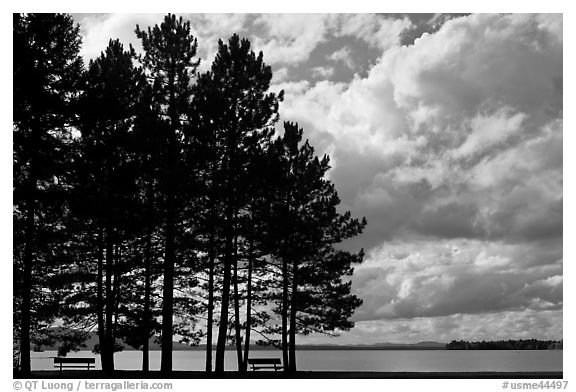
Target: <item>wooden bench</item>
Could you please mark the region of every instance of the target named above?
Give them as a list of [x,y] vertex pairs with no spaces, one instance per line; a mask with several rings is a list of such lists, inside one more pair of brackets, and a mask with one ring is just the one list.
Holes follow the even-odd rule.
[[283,369],[280,358],[251,358],[247,360],[251,366],[253,371],[260,369],[274,369],[274,371]]
[[63,368],[85,368],[89,371],[91,367],[95,367],[95,358],[83,358],[61,357],[54,357],[54,367],[59,368],[60,372],[62,372]]

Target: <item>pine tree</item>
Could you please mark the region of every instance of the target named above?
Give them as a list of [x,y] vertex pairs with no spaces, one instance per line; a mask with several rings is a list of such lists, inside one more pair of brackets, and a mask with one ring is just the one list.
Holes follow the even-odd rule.
[[[361,262],[363,255],[362,250],[357,254],[335,250],[332,246],[345,239],[360,234],[366,223],[365,219],[359,220],[351,218],[349,211],[343,214],[336,212],[340,201],[333,184],[325,177],[330,167],[328,155],[318,159],[308,141],[301,144],[303,132],[296,124],[284,122],[284,136],[278,139],[275,147],[280,159],[278,166],[282,171],[271,217],[270,241],[277,241],[275,256],[282,261],[282,344],[285,368],[291,372],[296,371],[295,341],[297,332],[307,333],[349,329],[352,325],[348,320],[352,313],[362,302],[350,292],[350,283],[342,280],[353,272],[352,264]],[[289,317],[289,326],[285,325]],[[305,315],[301,319],[299,313]]]
[[77,94],[77,85],[82,69],[82,61],[79,55],[80,44],[79,27],[74,25],[71,16],[64,14],[14,14],[13,25],[14,60],[13,64],[14,98],[14,185],[15,221],[20,215],[23,220],[23,235],[21,243],[15,243],[15,251],[22,247],[22,259],[20,316],[20,339],[21,369],[24,375],[30,373],[30,329],[35,320],[31,320],[32,296],[34,291],[35,279],[41,257],[38,252],[42,244],[38,242],[45,212],[51,207],[63,205],[63,200],[57,193],[62,190],[67,171],[66,161],[71,141],[70,125],[74,118],[73,104]]
[[144,31],[137,26],[136,35],[141,39],[144,52],[141,60],[152,83],[152,91],[155,104],[160,108],[164,138],[162,146],[163,151],[159,173],[160,184],[164,198],[163,209],[164,215],[165,245],[163,273],[162,336],[162,348],[161,371],[169,373],[172,369],[172,350],[175,264],[177,259],[177,230],[182,201],[185,197],[181,185],[186,183],[185,178],[190,174],[182,165],[182,145],[181,141],[184,137],[184,129],[187,125],[192,90],[191,80],[199,63],[196,59],[197,41],[190,33],[190,23],[168,13],[162,23]]
[[[220,174],[214,173],[213,179],[219,178],[221,182],[217,189],[212,188],[212,192],[218,192],[217,198],[221,201],[223,211],[222,232],[224,246],[223,255],[223,274],[220,319],[216,356],[216,372],[224,372],[224,357],[228,331],[229,305],[234,304],[235,338],[239,369],[243,364],[240,334],[239,308],[240,304],[237,246],[241,234],[238,229],[238,216],[247,203],[245,192],[250,184],[246,171],[249,163],[258,147],[268,142],[273,134],[272,126],[278,118],[278,104],[282,99],[282,93],[278,95],[268,92],[272,75],[270,67],[264,64],[262,52],[257,56],[250,48],[250,42],[234,34],[227,45],[220,41],[217,55],[212,65],[211,72],[199,80],[205,85],[202,89],[205,95],[201,102],[205,108],[211,107],[206,112],[201,111],[204,124],[210,124],[207,130],[215,135],[218,154],[222,160],[213,166]],[[234,288],[232,297],[229,291],[232,284]]]
[[219,117],[220,108],[214,103],[221,98],[213,83],[213,76],[210,71],[198,76],[197,82],[194,88],[194,97],[192,103],[192,123],[196,130],[198,142],[201,147],[197,149],[198,158],[202,165],[199,169],[199,177],[204,180],[199,183],[200,193],[204,195],[198,204],[199,210],[197,223],[200,234],[199,251],[206,255],[201,260],[200,268],[204,269],[207,279],[204,289],[206,293],[206,372],[212,372],[212,358],[215,299],[215,282],[219,268],[218,261],[220,254],[219,249],[221,233],[220,229],[223,225],[221,212],[222,201],[219,196],[222,192],[221,184],[222,180],[221,140],[217,125],[214,119]]
[[146,83],[142,70],[132,62],[135,55],[133,48],[126,52],[119,41],[110,41],[108,47],[97,59],[90,62],[81,103],[80,125],[82,152],[78,191],[81,200],[77,207],[86,209],[83,214],[91,217],[100,231],[97,282],[97,297],[96,304],[103,371],[110,372],[114,371],[115,323],[119,302],[118,294],[122,272],[127,267],[119,264],[130,256],[125,251],[119,254],[132,238],[140,220],[141,208],[138,183],[139,169],[134,143],[134,125]]
[[135,342],[135,346],[142,348],[142,370],[148,373],[150,365],[149,341],[154,332],[158,329],[155,314],[154,287],[153,282],[158,279],[157,267],[154,261],[161,258],[161,242],[160,227],[162,215],[158,210],[161,205],[161,197],[159,183],[159,173],[162,150],[158,147],[162,145],[163,136],[160,121],[161,107],[155,102],[151,85],[147,85],[144,89],[137,111],[134,127],[134,147],[139,169],[139,177],[138,181],[142,210],[141,228],[140,232],[142,237],[141,256],[143,263],[143,291],[141,321],[136,320],[137,329],[136,336],[129,330],[127,334]]
[[272,187],[275,183],[270,177],[270,169],[271,162],[269,153],[272,149],[272,141],[262,145],[256,146],[246,169],[245,186],[244,191],[247,196],[246,205],[238,223],[239,230],[242,234],[242,253],[246,269],[245,284],[246,320],[243,326],[245,331],[244,340],[244,351],[240,371],[246,373],[248,366],[248,360],[250,352],[251,336],[252,329],[264,324],[267,316],[262,317],[264,313],[257,311],[257,306],[262,305],[266,306],[268,302],[262,294],[265,290],[261,283],[269,273],[265,257],[265,250],[261,247],[262,237],[266,236],[265,227],[265,220],[267,215],[268,199],[270,193],[276,190]]

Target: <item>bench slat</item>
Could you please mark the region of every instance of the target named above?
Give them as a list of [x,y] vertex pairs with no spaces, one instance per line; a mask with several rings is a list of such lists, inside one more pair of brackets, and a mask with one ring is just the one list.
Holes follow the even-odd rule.
[[280,358],[251,358],[247,360],[251,367],[253,372],[259,369],[273,369],[276,371],[283,369]]
[[87,367],[92,368],[96,366],[90,364],[74,365],[63,365],[59,364],[61,365],[54,365],[55,368],[83,368]]
[[281,364],[281,360],[278,358],[250,358],[249,360],[248,358],[248,363],[253,364]]
[[85,364],[90,363],[95,363],[95,358],[82,358],[62,357],[55,357],[54,359],[54,363],[81,363]]
[[281,366],[252,366],[253,371],[254,370],[261,369],[283,369],[283,366],[279,365]]

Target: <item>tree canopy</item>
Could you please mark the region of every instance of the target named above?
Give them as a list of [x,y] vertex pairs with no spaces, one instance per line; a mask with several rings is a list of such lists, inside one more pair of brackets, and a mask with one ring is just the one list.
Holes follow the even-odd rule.
[[[284,94],[271,91],[272,71],[262,52],[255,54],[249,41],[235,34],[226,42],[221,40],[209,71],[198,73],[197,43],[189,22],[169,13],[158,25],[134,31],[142,43],[142,54],[112,38],[102,53],[85,67],[79,54],[81,43],[78,26],[65,14],[14,14],[14,291],[14,340],[20,354],[19,365],[23,374],[30,374],[30,345],[60,338],[60,355],[81,348],[88,332],[97,331],[98,345],[88,348],[101,355],[103,370],[111,374],[115,370],[114,355],[123,341],[142,351],[142,371],[150,370],[150,340],[162,342],[161,371],[171,372],[173,340],[191,344],[206,343],[206,371],[223,372],[227,345],[233,344],[239,371],[246,371],[252,343],[271,344],[282,349],[285,371],[296,371],[296,335],[315,333],[334,335],[353,327],[352,313],[363,302],[351,292],[350,276],[364,254],[340,249],[336,244],[360,234],[367,223],[339,210],[340,200],[334,184],[328,178],[330,157],[319,157],[296,123],[286,122],[279,132],[279,110]],[[63,328],[53,329],[56,319]],[[211,358],[214,342],[217,356]]]

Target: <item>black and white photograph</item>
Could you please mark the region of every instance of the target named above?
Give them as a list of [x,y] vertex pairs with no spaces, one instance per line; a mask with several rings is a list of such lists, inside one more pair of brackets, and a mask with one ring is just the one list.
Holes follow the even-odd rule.
[[184,13],[159,4],[166,12],[78,13],[12,12],[12,135],[2,142],[12,146],[12,293],[13,390],[110,389],[123,380],[139,380],[136,389],[182,389],[145,380],[238,379],[254,391],[266,379],[378,379],[383,391],[391,379],[490,379],[494,389],[569,389],[564,353],[563,156],[563,13],[307,13]]

